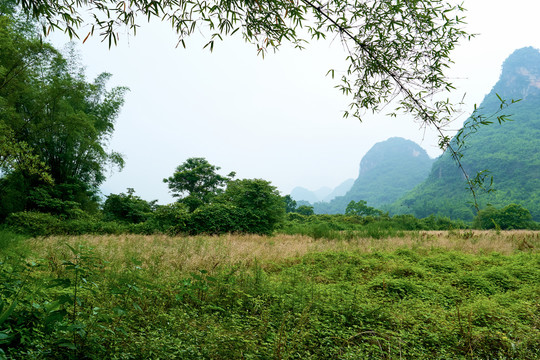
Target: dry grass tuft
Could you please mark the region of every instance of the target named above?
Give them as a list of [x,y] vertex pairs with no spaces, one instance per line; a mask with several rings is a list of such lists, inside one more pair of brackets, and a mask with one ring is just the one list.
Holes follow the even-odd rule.
[[440,231],[410,232],[406,236],[386,239],[358,238],[351,240],[314,240],[310,237],[297,235],[278,235],[271,237],[251,235],[198,236],[192,237],[172,237],[161,235],[144,236],[138,235],[55,237],[30,239],[38,257],[49,259],[50,263],[59,263],[63,260],[71,257],[69,249],[62,244],[68,243],[72,246],[84,245],[92,247],[97,255],[106,262],[111,269],[120,271],[127,266],[133,266],[133,259],[142,262],[142,267],[151,273],[162,278],[170,276],[177,276],[201,269],[212,270],[219,267],[250,267],[256,262],[264,266],[291,260],[310,253],[332,251],[349,251],[367,253],[378,251],[393,251],[406,248],[428,251],[439,249],[451,250],[473,254],[487,254],[495,252],[507,255],[521,251],[537,252],[540,248],[540,232],[526,231]]

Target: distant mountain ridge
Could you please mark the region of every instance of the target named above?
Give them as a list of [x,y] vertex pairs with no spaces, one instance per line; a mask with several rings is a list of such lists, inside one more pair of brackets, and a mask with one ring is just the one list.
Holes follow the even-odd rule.
[[427,177],[431,168],[433,161],[428,155],[425,150],[413,141],[397,137],[393,137],[376,144],[365,154],[360,163],[359,175],[350,189],[343,196],[339,196],[329,202],[318,202],[314,204],[315,213],[344,213],[347,205],[352,200],[356,201],[365,200],[369,206],[379,208],[384,205],[392,203]]
[[290,194],[293,199],[297,201],[306,201],[312,203],[323,201],[332,201],[335,197],[344,195],[348,192],[354,183],[354,179],[347,179],[335,188],[323,187],[317,190],[313,191],[307,189],[302,187],[296,187],[292,190]]
[[[495,114],[490,120],[496,123],[482,127],[468,137],[461,161],[466,172],[473,177],[477,172],[487,169],[493,175],[495,192],[489,194],[477,192],[481,207],[491,204],[500,208],[514,202],[530,210],[534,220],[540,221],[540,51],[530,46],[515,51],[505,60],[499,80],[479,106],[480,113],[488,116]],[[435,160],[430,158],[423,149],[413,142],[398,137],[374,145],[361,161],[359,175],[350,190],[328,202],[314,202],[315,213],[343,213],[349,201],[365,200],[371,206],[387,210],[394,214],[411,213],[418,217],[425,217],[433,214],[458,219],[471,220],[476,212],[471,204],[472,198],[461,171],[456,165],[449,153],[445,153]],[[501,100],[521,100],[500,112]],[[510,114],[512,120],[499,125],[495,117],[504,114]]]
[[[501,76],[496,84],[479,106],[480,112],[487,115],[495,113],[500,109],[501,102],[499,97],[509,103],[512,99],[521,101],[512,105],[501,113],[511,115],[511,121],[498,125],[496,119],[491,119],[495,124],[483,126],[468,137],[461,161],[468,174],[473,176],[479,171],[486,169],[493,175],[495,192],[490,194],[478,192],[481,207],[490,204],[500,207],[513,203],[519,204],[530,210],[534,220],[540,221],[540,51],[531,47],[515,50],[503,63]],[[448,216],[452,218],[470,220],[476,213],[471,205],[472,197],[467,188],[464,178],[449,154],[445,152],[433,165],[431,173],[425,181],[390,207],[393,213],[411,213],[418,217],[423,217],[433,214]]]

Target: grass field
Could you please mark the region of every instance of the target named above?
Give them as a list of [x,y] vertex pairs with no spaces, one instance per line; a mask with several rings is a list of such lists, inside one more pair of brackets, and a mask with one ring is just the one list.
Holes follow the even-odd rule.
[[378,239],[353,237],[346,241],[318,239],[296,235],[193,237],[142,236],[137,235],[57,237],[27,239],[4,233],[0,235],[0,287],[2,291],[0,322],[0,357],[22,359],[62,358],[73,359],[459,359],[540,359],[540,233],[527,231],[485,232],[463,231],[409,232],[398,237]]

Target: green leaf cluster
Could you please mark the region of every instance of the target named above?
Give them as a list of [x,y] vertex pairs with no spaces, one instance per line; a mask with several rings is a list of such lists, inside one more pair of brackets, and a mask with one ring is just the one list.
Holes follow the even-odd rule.
[[367,202],[363,200],[356,201],[351,201],[347,206],[345,213],[347,215],[368,216],[380,216],[384,214],[381,210],[368,206],[367,207]]
[[223,192],[223,188],[228,182],[234,178],[235,174],[233,171],[227,176],[218,175],[217,171],[221,169],[211,164],[204,158],[190,158],[177,167],[174,173],[171,177],[163,179],[163,182],[167,184],[173,196],[180,198],[179,202],[186,204],[191,212],[192,212],[200,206],[205,204],[209,204],[217,195]]
[[169,187],[174,196],[180,197],[178,202],[187,206],[190,212],[187,221],[176,226],[176,231],[193,234],[202,233],[208,233],[217,234],[231,232],[243,232],[269,234],[282,222],[285,211],[284,201],[275,187],[265,180],[259,179],[248,179],[232,180],[236,173],[232,172],[226,176],[221,176],[216,172],[221,168],[211,165],[205,158],[189,158],[182,164],[178,166],[173,176],[163,180]]
[[152,214],[156,201],[148,202],[138,196],[134,195],[135,191],[132,187],[127,189],[127,194],[123,193],[119,194],[110,194],[104,202],[102,212],[105,221],[117,221],[137,224],[146,221]]

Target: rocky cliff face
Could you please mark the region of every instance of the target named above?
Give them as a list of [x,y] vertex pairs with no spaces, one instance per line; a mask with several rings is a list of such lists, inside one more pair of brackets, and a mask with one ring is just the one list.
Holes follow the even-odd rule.
[[499,80],[492,90],[491,95],[496,93],[505,98],[511,98],[525,100],[531,97],[535,97],[540,95],[540,52],[536,49],[532,47],[527,47],[517,50],[508,57],[503,64],[502,68],[502,72]]

